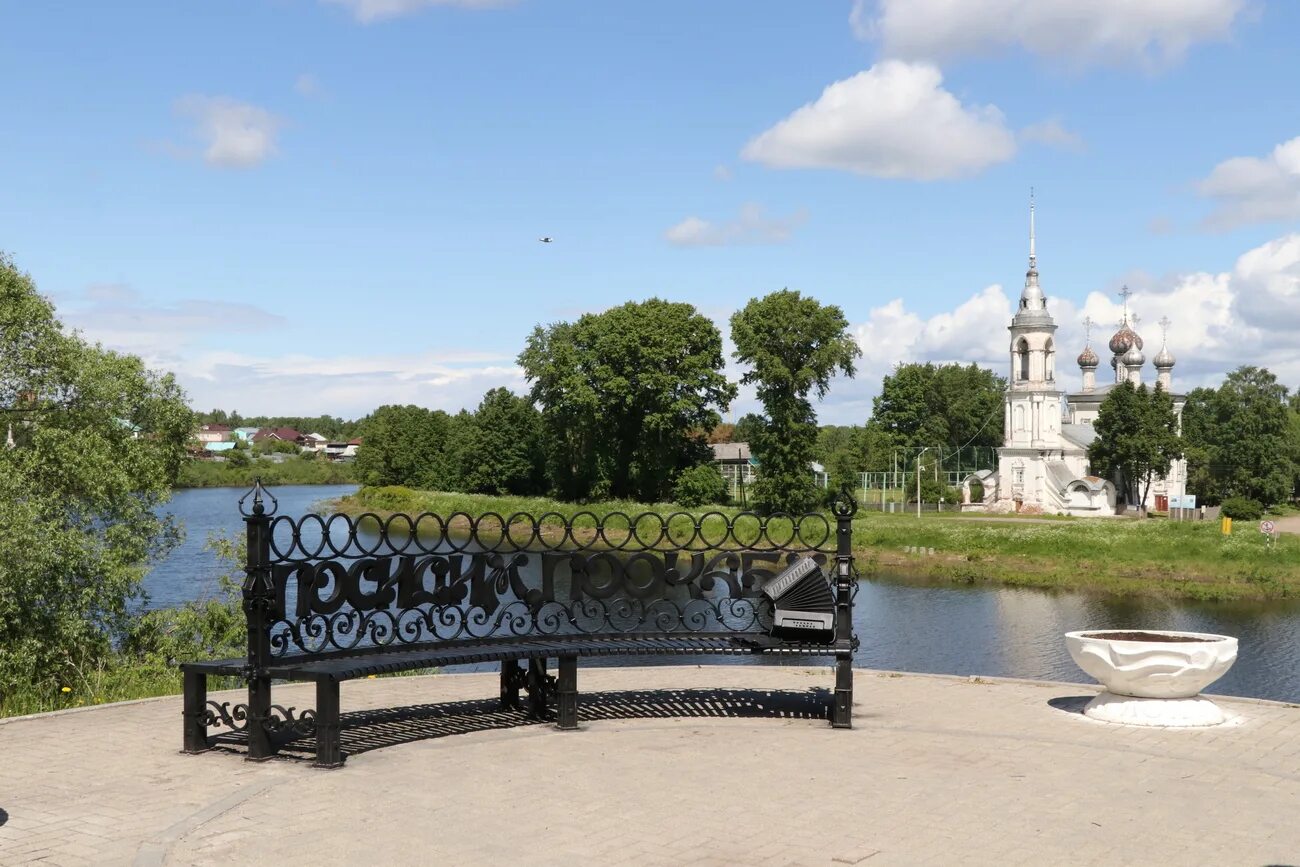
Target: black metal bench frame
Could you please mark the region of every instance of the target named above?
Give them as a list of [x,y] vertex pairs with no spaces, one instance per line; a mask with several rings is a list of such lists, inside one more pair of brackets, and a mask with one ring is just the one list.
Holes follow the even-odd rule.
[[[833,523],[819,512],[803,516],[711,515],[582,515],[437,515],[277,516],[275,499],[259,483],[239,501],[248,534],[243,606],[247,621],[247,658],[184,663],[183,752],[200,753],[213,747],[212,726],[246,734],[248,760],[267,760],[287,740],[315,734],[317,767],[338,768],[345,759],[340,743],[340,682],[361,677],[467,663],[500,662],[500,701],[569,730],[577,729],[577,659],[604,656],[771,654],[834,659],[835,685],[829,716],[834,728],[852,725],[852,657],[858,641],[851,628],[856,579],[851,547],[851,523],[857,504],[846,489],[832,502]],[[824,641],[797,641],[771,635],[772,604],[761,592],[763,582],[800,556],[815,558],[832,578],[835,603],[834,633]],[[315,682],[316,707],[301,711],[272,703],[273,681]],[[237,676],[247,682],[248,703],[218,703],[207,699],[208,676]],[[558,660],[557,677],[548,674],[547,659]],[[524,575],[530,565],[540,566],[540,574]]]

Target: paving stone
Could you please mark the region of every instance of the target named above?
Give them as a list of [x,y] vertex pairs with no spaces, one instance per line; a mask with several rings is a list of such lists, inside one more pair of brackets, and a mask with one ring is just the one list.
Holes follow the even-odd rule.
[[[1077,712],[1090,690],[1079,685],[857,672],[854,729],[833,730],[807,712],[831,682],[829,669],[742,666],[581,669],[582,728],[571,734],[500,713],[489,727],[478,714],[421,709],[362,730],[352,745],[389,745],[352,754],[343,770],[316,771],[301,757],[254,764],[226,751],[179,755],[179,697],[0,723],[0,864],[456,863],[603,864],[1105,864],[1295,863],[1300,857],[1300,824],[1292,818],[1300,791],[1300,707],[1243,700],[1223,700],[1235,723],[1207,731],[1132,729],[1094,723]],[[496,693],[496,675],[443,675],[345,683],[344,710],[484,701]],[[311,686],[276,686],[276,703],[311,706]]]

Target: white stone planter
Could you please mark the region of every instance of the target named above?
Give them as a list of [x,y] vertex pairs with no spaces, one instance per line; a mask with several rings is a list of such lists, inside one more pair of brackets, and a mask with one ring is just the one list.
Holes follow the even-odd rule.
[[1186,727],[1216,725],[1227,721],[1220,707],[1198,694],[1230,669],[1237,656],[1237,638],[1213,634],[1150,630],[1098,630],[1069,632],[1065,636],[1068,650],[1079,667],[1107,688],[1085,707],[1085,715],[1102,721],[1134,725]]

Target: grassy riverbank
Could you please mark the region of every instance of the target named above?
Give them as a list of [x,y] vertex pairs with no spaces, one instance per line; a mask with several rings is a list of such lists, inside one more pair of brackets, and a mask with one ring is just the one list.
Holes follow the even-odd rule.
[[[1300,596],[1300,537],[1284,534],[1272,546],[1253,524],[1237,523],[1232,536],[1222,536],[1216,522],[1178,523],[1160,519],[1135,520],[979,521],[944,515],[909,515],[862,512],[854,522],[853,543],[860,571],[958,583],[983,583],[1211,600],[1264,599]],[[554,523],[586,512],[601,518],[615,511],[634,516],[644,511],[735,514],[740,510],[724,506],[681,511],[676,505],[615,502],[580,505],[539,498],[499,497],[380,488],[364,489],[338,503],[343,512],[470,514],[555,513]],[[908,554],[906,547],[934,548],[935,555]]]
[[255,459],[241,466],[228,462],[190,460],[183,464],[175,488],[214,487],[249,487],[259,476],[265,485],[351,484],[356,482],[354,464],[293,457],[278,463],[265,459]]

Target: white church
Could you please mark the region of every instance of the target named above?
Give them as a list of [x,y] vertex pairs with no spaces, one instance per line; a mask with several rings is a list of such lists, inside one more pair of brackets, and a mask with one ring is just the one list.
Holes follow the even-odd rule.
[[[1118,502],[1115,483],[1091,474],[1086,448],[1096,437],[1093,425],[1108,391],[1125,380],[1140,386],[1145,359],[1142,340],[1129,320],[1127,286],[1121,293],[1125,302],[1120,328],[1109,341],[1114,381],[1099,386],[1095,380],[1100,361],[1089,340],[1076,360],[1082,373],[1082,388],[1066,394],[1057,383],[1054,335],[1057,328],[1048,310],[1046,298],[1040,286],[1035,252],[1034,209],[1031,201],[1029,265],[1018,309],[1009,326],[1010,373],[1004,404],[1004,444],[998,453],[998,469],[976,473],[963,483],[963,510],[1063,514],[1082,516],[1113,516],[1137,505]],[[1185,493],[1186,461],[1174,461],[1167,478],[1153,480],[1145,504],[1148,509],[1165,511],[1170,497]],[[1176,361],[1165,345],[1153,360],[1157,382],[1172,395],[1179,425],[1186,396],[1172,392],[1172,370]],[[972,502],[971,489],[976,481],[984,492]],[[1167,333],[1168,320],[1161,320]]]

